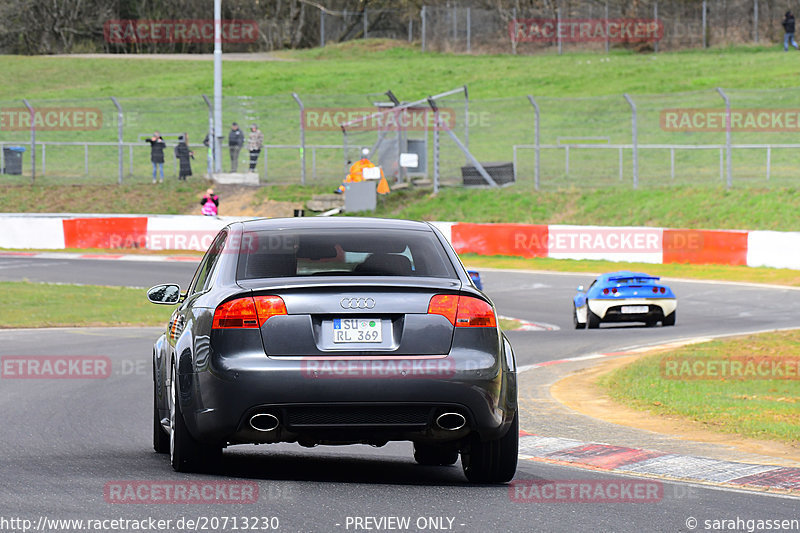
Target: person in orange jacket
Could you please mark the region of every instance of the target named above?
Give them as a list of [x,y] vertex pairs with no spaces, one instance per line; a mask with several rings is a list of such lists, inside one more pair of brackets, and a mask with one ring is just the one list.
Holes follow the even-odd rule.
[[[364,181],[363,172],[365,168],[375,168],[375,165],[368,159],[369,151],[366,147],[362,151],[362,158],[351,165],[350,170],[340,186],[334,192],[337,194],[343,194],[346,189],[346,184]],[[380,171],[381,177],[377,187],[378,194],[387,194],[391,191],[382,169]]]

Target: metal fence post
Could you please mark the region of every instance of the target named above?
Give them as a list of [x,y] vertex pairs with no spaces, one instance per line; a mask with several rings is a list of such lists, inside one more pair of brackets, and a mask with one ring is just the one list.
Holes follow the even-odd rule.
[[[202,96],[208,107],[209,125],[209,150],[207,150],[207,172],[210,178],[213,176],[214,164],[215,159],[220,161],[220,171],[221,169],[221,155],[216,155],[217,145],[214,133],[214,111],[212,103],[207,95],[203,94]],[[221,148],[221,141],[220,143],[220,150]],[[237,163],[237,170],[238,168],[238,161]]]
[[439,158],[440,138],[439,131],[441,126],[438,108],[434,108],[434,117],[433,146],[433,193],[436,194],[439,192]]
[[731,113],[730,100],[722,88],[717,88],[718,92],[725,101],[726,115],[726,186],[729,190],[732,185],[732,154],[731,123]]
[[305,144],[304,112],[304,105],[297,93],[292,92],[292,96],[299,106],[300,114],[300,149],[301,162],[302,166],[301,171],[301,184],[305,186],[306,180],[306,167]]
[[757,43],[759,42],[758,19],[759,15],[759,7],[758,0],[754,0],[754,18],[753,16],[754,22],[754,42]]
[[471,8],[467,6],[466,11],[466,50],[468,54],[471,53]]
[[638,165],[638,138],[637,115],[637,111],[636,106],[632,98],[626,93],[623,95],[631,108],[632,118],[632,140],[633,162],[633,188],[638,189],[639,172]]
[[118,131],[118,184],[122,184],[123,180],[124,165],[123,146],[123,111],[121,106],[116,98],[112,96],[111,99],[117,109]]
[[516,30],[517,16],[517,12],[516,8],[513,8],[512,13],[512,21],[514,30],[511,39],[512,50],[512,54],[516,55],[517,51],[517,37]]
[[426,6],[423,6],[421,10],[421,51],[425,53],[426,47]]
[[28,110],[30,115],[31,133],[31,182],[35,183],[36,169],[35,165],[36,159],[35,155],[36,151],[36,141],[35,118],[35,113],[34,109],[26,98],[22,100]]
[[561,17],[560,8],[556,8],[556,15],[557,23],[556,28],[558,48],[558,54],[562,56],[562,51],[563,47],[560,29],[561,25]]
[[768,182],[770,178],[771,168],[771,147],[769,146],[767,147],[766,156],[766,179]]
[[363,39],[367,39],[368,37],[368,11],[366,5],[363,10]]
[[465,145],[468,149],[469,147],[469,101],[467,85],[464,85],[465,111]]
[[671,174],[670,172],[671,181],[674,181],[675,175],[675,148],[671,146],[670,151],[670,166]]
[[608,20],[609,16],[608,1],[606,1],[605,4],[604,20],[605,26],[605,49],[607,55],[609,52],[610,45],[608,31]]
[[[654,20],[657,24],[658,16],[658,0],[655,0],[654,5]],[[658,39],[654,39],[654,53],[658,53]]]
[[322,9],[320,9],[320,47],[325,47],[325,11]]
[[707,0],[703,0],[702,5],[702,41],[704,49],[708,47],[707,30]]
[[528,99],[534,109],[535,120],[534,124],[535,164],[535,190],[539,190],[540,184],[540,110],[538,104],[532,95],[528,95]]
[[46,174],[46,144],[42,144],[42,174],[43,178]]

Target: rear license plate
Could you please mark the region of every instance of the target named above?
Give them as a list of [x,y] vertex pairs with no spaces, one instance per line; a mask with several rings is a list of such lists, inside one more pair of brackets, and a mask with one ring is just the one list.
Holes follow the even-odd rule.
[[334,343],[378,343],[382,342],[381,320],[374,318],[338,318],[333,320],[333,337]]
[[625,314],[640,314],[647,313],[649,310],[648,306],[623,306],[620,311]]

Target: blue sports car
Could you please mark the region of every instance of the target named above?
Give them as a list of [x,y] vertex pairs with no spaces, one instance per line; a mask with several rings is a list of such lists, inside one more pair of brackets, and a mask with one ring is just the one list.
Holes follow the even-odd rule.
[[648,326],[654,326],[660,321],[663,326],[675,326],[677,301],[674,292],[667,286],[658,282],[661,278],[643,273],[627,271],[618,271],[601,275],[586,289],[582,286],[577,287],[578,292],[574,297],[573,322],[577,330],[586,327],[591,329],[598,328],[601,322],[643,322]]

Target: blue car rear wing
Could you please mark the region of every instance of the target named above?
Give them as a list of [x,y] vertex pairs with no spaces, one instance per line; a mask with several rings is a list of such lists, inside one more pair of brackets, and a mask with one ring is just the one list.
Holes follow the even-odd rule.
[[635,280],[652,281],[656,281],[660,280],[660,277],[654,276],[642,276],[638,275],[636,276],[627,275],[623,276],[612,276],[607,279],[610,281],[618,281]]

